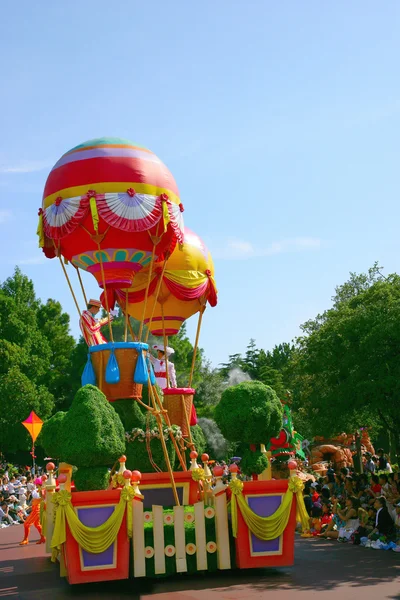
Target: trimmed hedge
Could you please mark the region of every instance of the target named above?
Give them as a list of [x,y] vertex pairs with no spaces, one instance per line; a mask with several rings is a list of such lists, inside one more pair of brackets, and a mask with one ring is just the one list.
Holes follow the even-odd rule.
[[78,391],[67,414],[64,419],[62,426],[64,431],[63,448],[62,456],[65,461],[80,467],[89,467],[111,465],[125,452],[125,433],[121,420],[104,395],[96,386],[86,385]]
[[96,386],[86,385],[77,392],[70,408],[67,413],[58,412],[42,426],[42,444],[49,455],[76,466],[78,470],[74,475],[74,479],[77,490],[82,491],[100,489],[107,489],[109,481],[108,468],[112,466],[125,451],[125,432],[120,418],[102,392]]
[[110,473],[107,466],[100,466],[96,467],[79,467],[74,474],[74,480],[76,491],[88,491],[103,490],[108,488],[110,479]]
[[222,394],[221,399],[215,410],[215,420],[225,438],[233,442],[239,442],[247,444],[267,444],[271,437],[275,437],[282,427],[283,408],[275,392],[272,388],[257,381],[249,381],[227,388]]
[[65,412],[59,411],[48,420],[44,422],[37,443],[45,449],[47,455],[55,459],[60,459],[62,455],[63,444],[62,443],[64,428],[63,424],[67,413]]

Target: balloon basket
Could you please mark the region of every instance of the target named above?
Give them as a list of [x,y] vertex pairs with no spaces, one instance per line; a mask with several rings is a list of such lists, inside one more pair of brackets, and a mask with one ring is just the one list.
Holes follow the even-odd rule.
[[[191,415],[195,390],[191,388],[168,388],[163,390],[164,399],[163,402],[164,407],[168,412],[169,417],[171,424],[177,425],[181,428],[183,437],[189,437],[188,422],[189,424]],[[184,407],[186,408],[186,418]]]
[[[138,361],[141,354],[146,358],[148,345],[135,342],[116,342],[94,346],[90,347],[90,355],[96,378],[96,385],[105,395],[109,401],[132,398],[137,399],[142,399],[143,377],[138,383],[137,371]],[[111,383],[110,378],[106,374],[112,352],[115,358],[116,366],[118,373],[115,383]]]

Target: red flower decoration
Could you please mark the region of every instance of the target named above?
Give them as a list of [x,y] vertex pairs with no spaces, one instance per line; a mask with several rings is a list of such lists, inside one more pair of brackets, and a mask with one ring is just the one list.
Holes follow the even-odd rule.
[[169,198],[167,194],[164,193],[160,195],[160,197],[161,201],[165,202],[169,200]]
[[43,214],[43,210],[44,209],[40,208],[38,210],[38,216],[42,215]]
[[129,188],[128,190],[127,188],[127,192],[130,197],[136,196],[135,195],[136,193],[134,189],[133,188]]
[[211,270],[207,269],[205,272],[205,273],[209,278],[212,274],[211,273]]
[[92,198],[92,197],[96,198],[96,191],[92,190],[89,190],[86,195],[88,199]]
[[63,199],[60,195],[59,197],[57,197],[55,201],[55,205],[58,207],[61,203]]
[[180,202],[179,207],[181,213],[184,212],[184,207],[182,203],[181,204]]

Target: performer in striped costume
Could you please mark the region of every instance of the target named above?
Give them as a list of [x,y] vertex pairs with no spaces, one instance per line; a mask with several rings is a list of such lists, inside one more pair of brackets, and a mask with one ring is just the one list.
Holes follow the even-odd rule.
[[97,320],[95,319],[95,315],[97,315],[101,307],[101,301],[90,299],[87,306],[87,310],[83,311],[80,321],[80,328],[83,336],[88,346],[97,345],[107,343],[106,338],[102,335],[101,330],[102,327],[112,320],[112,316]]

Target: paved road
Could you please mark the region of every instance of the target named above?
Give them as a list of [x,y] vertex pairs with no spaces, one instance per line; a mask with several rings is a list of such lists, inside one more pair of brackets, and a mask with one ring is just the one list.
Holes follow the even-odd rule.
[[[62,600],[66,599],[105,600],[129,597],[135,600],[251,600],[310,600],[310,597],[325,600],[336,598],[343,600],[400,600],[400,553],[378,551],[314,539],[296,539],[296,561],[294,567],[278,569],[242,571],[215,574],[211,576],[181,576],[164,580],[119,582],[70,587],[65,581],[59,578],[57,569],[44,554],[43,547],[32,543],[26,547],[20,547],[18,543],[22,537],[22,526],[17,526],[0,530],[0,599],[7,598],[18,600]],[[35,534],[31,539],[36,541]]]

